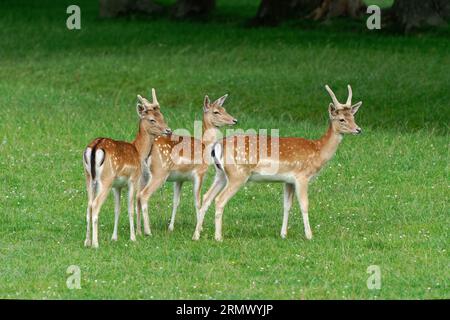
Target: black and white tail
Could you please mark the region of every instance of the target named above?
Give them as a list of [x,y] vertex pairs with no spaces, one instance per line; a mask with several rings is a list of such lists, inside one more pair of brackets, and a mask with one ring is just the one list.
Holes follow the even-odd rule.
[[93,185],[94,184],[101,171],[101,168],[104,162],[105,156],[105,152],[102,148],[97,148],[98,144],[101,140],[99,140],[93,147],[89,147],[85,149],[84,155],[83,157],[86,170],[90,174]]
[[211,152],[211,157],[212,157],[217,168],[223,171],[224,170],[223,163],[222,154],[222,150],[223,148],[221,143],[217,142],[213,145]]

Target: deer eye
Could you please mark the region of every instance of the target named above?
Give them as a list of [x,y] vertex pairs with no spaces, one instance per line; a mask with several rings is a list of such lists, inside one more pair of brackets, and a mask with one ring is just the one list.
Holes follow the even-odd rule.
[[345,119],[339,119],[340,122],[343,123],[345,122]]
[[221,112],[217,111],[212,112],[217,115],[220,114],[220,113]]
[[153,119],[148,120],[152,123],[156,123],[156,121],[157,120]]

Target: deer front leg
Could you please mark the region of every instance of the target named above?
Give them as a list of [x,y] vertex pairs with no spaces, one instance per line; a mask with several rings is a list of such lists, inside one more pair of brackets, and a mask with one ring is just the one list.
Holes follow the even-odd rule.
[[193,185],[193,189],[194,203],[196,211],[196,218],[198,222],[199,216],[199,211],[201,207],[201,191],[203,179],[203,175],[201,174],[196,174],[194,178]]
[[136,241],[136,239],[134,227],[134,203],[135,191],[136,187],[134,182],[129,182],[128,187],[128,214],[129,218],[130,236],[130,240],[132,241]]
[[295,187],[297,196],[300,206],[303,218],[304,227],[305,233],[305,235],[308,240],[312,239],[312,233],[309,222],[308,211],[308,181],[305,179],[298,179],[296,182]]
[[284,194],[283,198],[284,198],[283,204],[284,210],[283,218],[283,222],[281,230],[281,236],[283,239],[286,238],[288,229],[288,221],[290,210],[292,206],[295,186],[294,185],[289,183],[285,183],[284,186]]
[[148,200],[152,195],[164,182],[167,179],[168,175],[162,176],[153,176],[145,188],[140,192],[138,200],[140,204],[143,215],[144,221],[144,235],[151,235],[151,231],[150,227],[148,211]]
[[115,205],[115,210],[114,227],[113,234],[111,240],[113,241],[117,241],[118,237],[118,227],[120,212],[120,205],[121,189],[119,188],[113,188],[114,199]]
[[140,192],[144,189],[146,185],[150,181],[145,182],[145,179],[141,176],[138,183],[139,188],[136,193],[137,193],[136,198],[136,220],[137,218],[136,225],[136,234],[140,236],[141,234],[142,236],[141,223],[142,203],[141,204]]
[[180,201],[181,194],[181,190],[183,182],[181,181],[176,181],[175,183],[174,181],[173,199],[173,203],[172,214],[169,226],[169,231],[173,231],[174,227],[174,225],[177,209],[179,205]]

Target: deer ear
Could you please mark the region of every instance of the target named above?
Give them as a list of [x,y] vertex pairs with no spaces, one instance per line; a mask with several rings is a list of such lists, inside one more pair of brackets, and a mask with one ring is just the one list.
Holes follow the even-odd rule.
[[139,95],[137,95],[138,100],[136,108],[137,112],[140,118],[141,117],[142,117],[147,110],[144,99]]
[[329,114],[331,118],[335,116],[336,116],[336,110],[337,110],[334,104],[332,103],[330,103],[329,105],[328,112],[329,110]]
[[215,105],[222,107],[223,104],[228,96],[228,94],[225,94],[225,95],[221,97],[214,102]]
[[208,96],[209,95],[205,95],[203,107],[204,112],[207,112],[209,110],[210,106],[210,100]]
[[362,105],[362,101],[359,102],[351,106],[351,111],[353,115],[356,114],[356,113],[361,105]]

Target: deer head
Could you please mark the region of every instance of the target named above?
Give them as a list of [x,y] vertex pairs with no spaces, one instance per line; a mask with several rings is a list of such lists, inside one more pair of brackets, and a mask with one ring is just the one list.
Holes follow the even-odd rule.
[[348,85],[348,96],[347,100],[345,104],[340,103],[337,99],[334,93],[328,85],[324,86],[332,98],[332,103],[330,103],[329,108],[329,114],[332,125],[335,132],[342,134],[344,133],[359,134],[362,132],[361,128],[355,123],[354,116],[358,110],[362,103],[361,101],[353,105],[351,104],[352,96],[352,90],[350,85]]
[[231,116],[222,106],[228,96],[228,93],[210,104],[210,99],[206,94],[203,107],[204,113],[204,120],[209,123],[216,127],[221,127],[227,125],[233,125],[237,123],[237,119]]
[[155,135],[168,135],[172,133],[171,129],[167,125],[161,112],[159,104],[157,100],[155,89],[152,88],[152,101],[151,103],[145,98],[139,95],[137,95],[138,100],[137,105],[137,112],[143,126],[147,133]]

